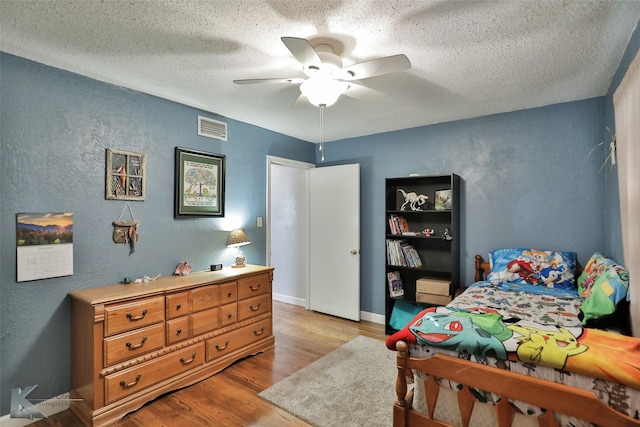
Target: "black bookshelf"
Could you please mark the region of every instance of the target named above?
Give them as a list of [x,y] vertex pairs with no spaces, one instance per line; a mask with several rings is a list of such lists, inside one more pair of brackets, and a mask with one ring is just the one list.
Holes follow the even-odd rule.
[[[391,298],[387,278],[385,276],[385,330],[388,335],[396,331],[389,323],[396,302],[400,300],[426,307],[430,304],[416,302],[416,281],[423,277],[428,277],[451,281],[450,294],[452,298],[460,284],[460,177],[454,174],[448,175],[386,178],[385,187],[386,230],[385,235],[385,273],[396,271],[400,272],[404,296]],[[436,192],[450,190],[450,203],[439,203],[436,207]],[[409,193],[415,193],[413,208],[404,195]],[[404,254],[408,253],[413,255],[398,256],[398,247],[405,247]],[[396,217],[395,221],[389,220]]]

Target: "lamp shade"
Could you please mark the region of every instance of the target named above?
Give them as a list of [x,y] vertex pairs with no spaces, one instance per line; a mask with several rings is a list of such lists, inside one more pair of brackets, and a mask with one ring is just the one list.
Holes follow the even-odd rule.
[[243,229],[238,229],[231,231],[227,243],[227,247],[238,247],[246,245],[252,243],[248,238]]

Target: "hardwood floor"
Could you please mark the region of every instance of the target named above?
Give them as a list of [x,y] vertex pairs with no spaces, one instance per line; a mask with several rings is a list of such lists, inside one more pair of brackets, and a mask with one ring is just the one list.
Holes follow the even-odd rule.
[[[181,427],[212,426],[265,426],[269,427],[310,426],[305,422],[282,410],[257,396],[262,391],[360,335],[382,340],[386,338],[383,325],[364,321],[355,322],[305,310],[301,307],[273,301],[273,323],[275,339],[275,349],[240,361],[212,377],[186,388],[164,395],[125,417],[114,425],[122,427],[152,426]],[[67,410],[31,425],[38,427],[51,427],[56,426],[73,427],[82,426],[72,413]]]

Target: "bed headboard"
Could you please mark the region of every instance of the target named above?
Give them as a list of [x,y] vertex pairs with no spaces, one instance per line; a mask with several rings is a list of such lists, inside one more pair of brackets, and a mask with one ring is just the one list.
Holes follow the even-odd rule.
[[484,262],[482,255],[475,255],[475,281],[487,280],[485,279],[491,271],[489,262]]

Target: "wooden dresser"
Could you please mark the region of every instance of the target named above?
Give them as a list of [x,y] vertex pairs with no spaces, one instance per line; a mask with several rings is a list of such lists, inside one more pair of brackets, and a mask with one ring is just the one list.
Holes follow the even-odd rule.
[[161,277],[149,283],[108,285],[71,292],[72,304],[72,397],[82,399],[71,403],[71,409],[86,426],[101,426],[111,424],[160,395],[192,384],[215,374],[239,359],[273,348],[271,283],[273,278],[273,268],[249,265],[244,268],[227,268],[214,272],[199,272],[184,276]]

